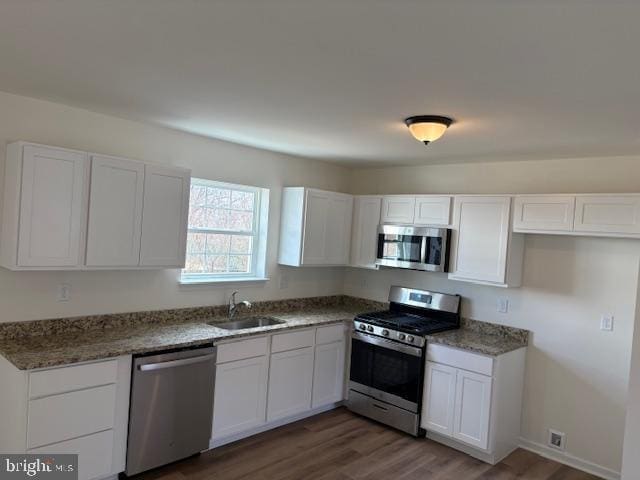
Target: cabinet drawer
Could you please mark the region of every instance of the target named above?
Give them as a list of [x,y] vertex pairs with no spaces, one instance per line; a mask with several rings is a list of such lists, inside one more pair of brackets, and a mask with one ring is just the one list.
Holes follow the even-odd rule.
[[272,338],[272,345],[271,352],[273,353],[313,346],[314,345],[315,331],[313,330],[304,330],[274,335]]
[[86,480],[97,478],[104,477],[112,473],[112,458],[114,442],[114,434],[113,430],[107,430],[99,433],[47,446],[29,450],[28,453],[65,454],[78,454],[78,480]]
[[266,355],[267,351],[267,337],[259,337],[261,338],[256,338],[223,344],[217,346],[217,363],[222,363],[256,357]]
[[33,398],[67,392],[115,383],[117,378],[117,360],[109,360],[111,361],[79,365],[60,368],[42,371],[34,372],[29,375],[29,397]]
[[28,415],[28,449],[63,441],[113,428],[115,419],[116,385],[110,385],[101,387],[46,397],[30,401]]
[[340,324],[317,328],[316,333],[316,344],[324,344],[342,341],[345,339],[345,331],[343,323]]
[[450,347],[434,344],[429,344],[427,350],[427,360],[431,362],[448,365],[458,368],[488,376],[492,376],[494,363],[493,358],[487,356],[481,355]]

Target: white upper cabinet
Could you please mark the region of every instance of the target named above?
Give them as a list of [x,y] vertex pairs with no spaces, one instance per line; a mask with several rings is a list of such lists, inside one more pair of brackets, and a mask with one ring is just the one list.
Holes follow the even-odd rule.
[[520,286],[524,240],[521,235],[511,235],[511,196],[455,196],[451,258],[452,266],[449,279],[502,286]]
[[80,266],[83,254],[87,188],[88,162],[86,153],[19,142],[7,146],[1,247],[2,266],[12,269],[37,269],[76,268]]
[[412,224],[414,219],[416,203],[416,196],[399,195],[383,196],[382,203],[381,223]]
[[529,196],[515,196],[514,205],[513,228],[515,232],[540,231],[570,232],[573,228],[575,205],[575,197],[564,195],[551,196],[543,195],[533,195]]
[[377,232],[380,221],[381,207],[382,197],[378,196],[354,196],[353,220],[351,246],[350,266],[355,267],[376,269],[377,246],[378,234]]
[[640,236],[640,195],[621,195],[617,196],[601,195],[577,195],[576,200],[574,231],[579,232],[616,236]]
[[7,154],[0,250],[0,266],[14,270],[127,269],[143,267],[164,268],[179,268],[184,266],[188,212],[190,172],[181,168],[156,166],[137,161],[21,142],[7,145]]
[[353,206],[353,196],[345,194],[301,187],[285,187],[283,191],[279,254],[279,264],[297,266],[334,266],[347,265],[349,261]]
[[413,225],[434,225],[446,226],[450,224],[451,197],[447,196],[416,196]]
[[451,196],[423,195],[418,196],[402,195],[392,195],[390,196],[384,196],[382,202],[381,223],[397,224],[445,226],[450,224]]
[[91,155],[91,173],[86,262],[86,266],[136,266],[139,262],[141,231],[144,175],[144,164],[128,160],[95,155]]
[[144,196],[142,220],[142,234],[140,254],[140,266],[146,266],[183,268],[185,263],[186,242],[190,188],[190,171],[173,167],[166,167],[145,165]]

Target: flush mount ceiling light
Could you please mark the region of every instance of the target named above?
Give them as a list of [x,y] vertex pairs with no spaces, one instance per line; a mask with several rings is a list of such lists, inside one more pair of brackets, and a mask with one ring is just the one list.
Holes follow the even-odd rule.
[[453,121],[451,118],[442,116],[432,115],[422,115],[420,116],[413,116],[405,119],[405,123],[414,137],[426,145],[440,138]]

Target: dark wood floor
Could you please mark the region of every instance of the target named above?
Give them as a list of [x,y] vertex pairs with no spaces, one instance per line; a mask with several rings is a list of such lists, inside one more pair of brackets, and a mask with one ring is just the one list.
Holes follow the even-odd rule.
[[135,480],[222,480],[241,479],[264,480],[355,480],[359,479],[446,480],[597,480],[598,477],[581,472],[523,450],[517,450],[498,465],[490,466],[452,449],[426,439],[419,440],[353,414],[341,408],[209,451],[198,456],[138,476]]

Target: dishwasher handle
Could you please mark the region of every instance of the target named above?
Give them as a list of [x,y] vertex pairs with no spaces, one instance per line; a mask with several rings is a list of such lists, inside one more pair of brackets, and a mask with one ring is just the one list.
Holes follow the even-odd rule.
[[205,362],[214,359],[216,355],[215,353],[211,354],[205,355],[200,356],[157,363],[139,365],[138,368],[141,371],[151,371],[164,369],[171,368]]

